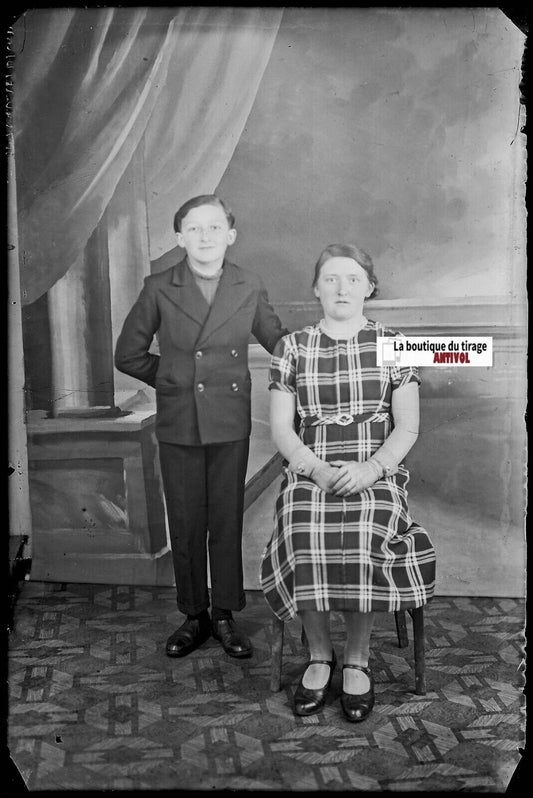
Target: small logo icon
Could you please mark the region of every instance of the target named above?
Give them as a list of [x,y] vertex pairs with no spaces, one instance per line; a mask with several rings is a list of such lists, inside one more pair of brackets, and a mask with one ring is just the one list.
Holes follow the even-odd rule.
[[400,352],[395,350],[394,343],[392,342],[382,342],[382,366],[393,366],[397,365],[400,361]]

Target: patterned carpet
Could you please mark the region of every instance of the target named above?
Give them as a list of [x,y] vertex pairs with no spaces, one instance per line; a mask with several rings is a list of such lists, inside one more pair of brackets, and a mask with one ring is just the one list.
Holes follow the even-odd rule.
[[[306,659],[297,622],[286,625],[282,692],[270,693],[270,615],[261,593],[251,592],[239,620],[254,642],[255,652],[251,660],[231,660],[213,638],[184,660],[166,658],[163,644],[179,621],[172,588],[25,583],[18,599],[10,638],[8,742],[12,758],[30,791],[87,790],[197,790],[344,791],[505,792],[518,763],[524,736],[524,601],[486,598],[436,598],[426,609],[426,662],[427,696],[415,696],[411,646],[399,649],[392,615],[380,616],[372,638],[372,665],[376,680],[376,707],[367,722],[352,725],[343,719],[338,699],[341,687],[340,670],[335,671],[332,693],[322,714],[296,719],[291,710],[291,698]],[[332,625],[337,653],[342,659],[342,618],[333,614]]]

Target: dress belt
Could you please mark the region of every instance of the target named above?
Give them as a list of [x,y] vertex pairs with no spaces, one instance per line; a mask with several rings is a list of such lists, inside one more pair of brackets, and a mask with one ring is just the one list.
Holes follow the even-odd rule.
[[329,416],[309,416],[302,419],[301,424],[305,427],[336,424],[334,425],[346,426],[353,423],[359,424],[362,423],[369,423],[382,422],[390,420],[390,412],[368,412],[361,414],[353,415],[345,413]]

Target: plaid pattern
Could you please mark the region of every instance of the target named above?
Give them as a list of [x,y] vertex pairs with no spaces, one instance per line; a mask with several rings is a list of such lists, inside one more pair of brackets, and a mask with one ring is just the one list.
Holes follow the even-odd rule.
[[[433,596],[435,573],[435,553],[427,532],[412,520],[407,505],[408,470],[402,465],[396,475],[378,480],[372,487],[347,498],[326,494],[308,478],[286,471],[276,505],[274,533],[264,552],[261,565],[261,583],[266,598],[275,614],[282,620],[289,620],[302,610],[337,611],[392,611],[422,606]],[[339,459],[365,461],[380,447],[391,431],[391,391],[412,381],[420,382],[416,368],[377,367],[376,336],[393,336],[399,334],[370,319],[356,337],[334,341],[317,324],[283,337],[278,343],[272,357],[269,388],[295,393],[300,424],[299,437],[319,457],[328,461]],[[353,416],[351,423],[335,423],[340,415]]]

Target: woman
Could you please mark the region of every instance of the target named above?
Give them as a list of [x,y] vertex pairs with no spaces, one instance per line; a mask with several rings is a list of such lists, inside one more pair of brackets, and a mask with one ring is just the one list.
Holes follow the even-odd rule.
[[377,281],[371,258],[356,245],[330,245],[322,252],[315,268],[313,291],[322,304],[324,318],[318,323],[283,337],[274,349],[270,375],[272,436],[277,447],[288,463],[276,507],[276,528],[262,558],[261,581],[265,597],[279,619],[301,618],[309,646],[310,659],[294,695],[294,714],[301,716],[313,714],[324,706],[336,661],[329,634],[329,611],[343,612],[346,626],[341,706],[348,721],[364,721],[374,706],[374,683],[368,664],[371,631],[375,612],[390,612],[421,606],[431,598],[434,589],[435,553],[426,531],[411,520],[407,504],[408,473],[402,462],[417,439],[419,423],[418,376],[416,369],[377,365],[377,337],[398,334],[363,316],[364,301],[376,294]]

